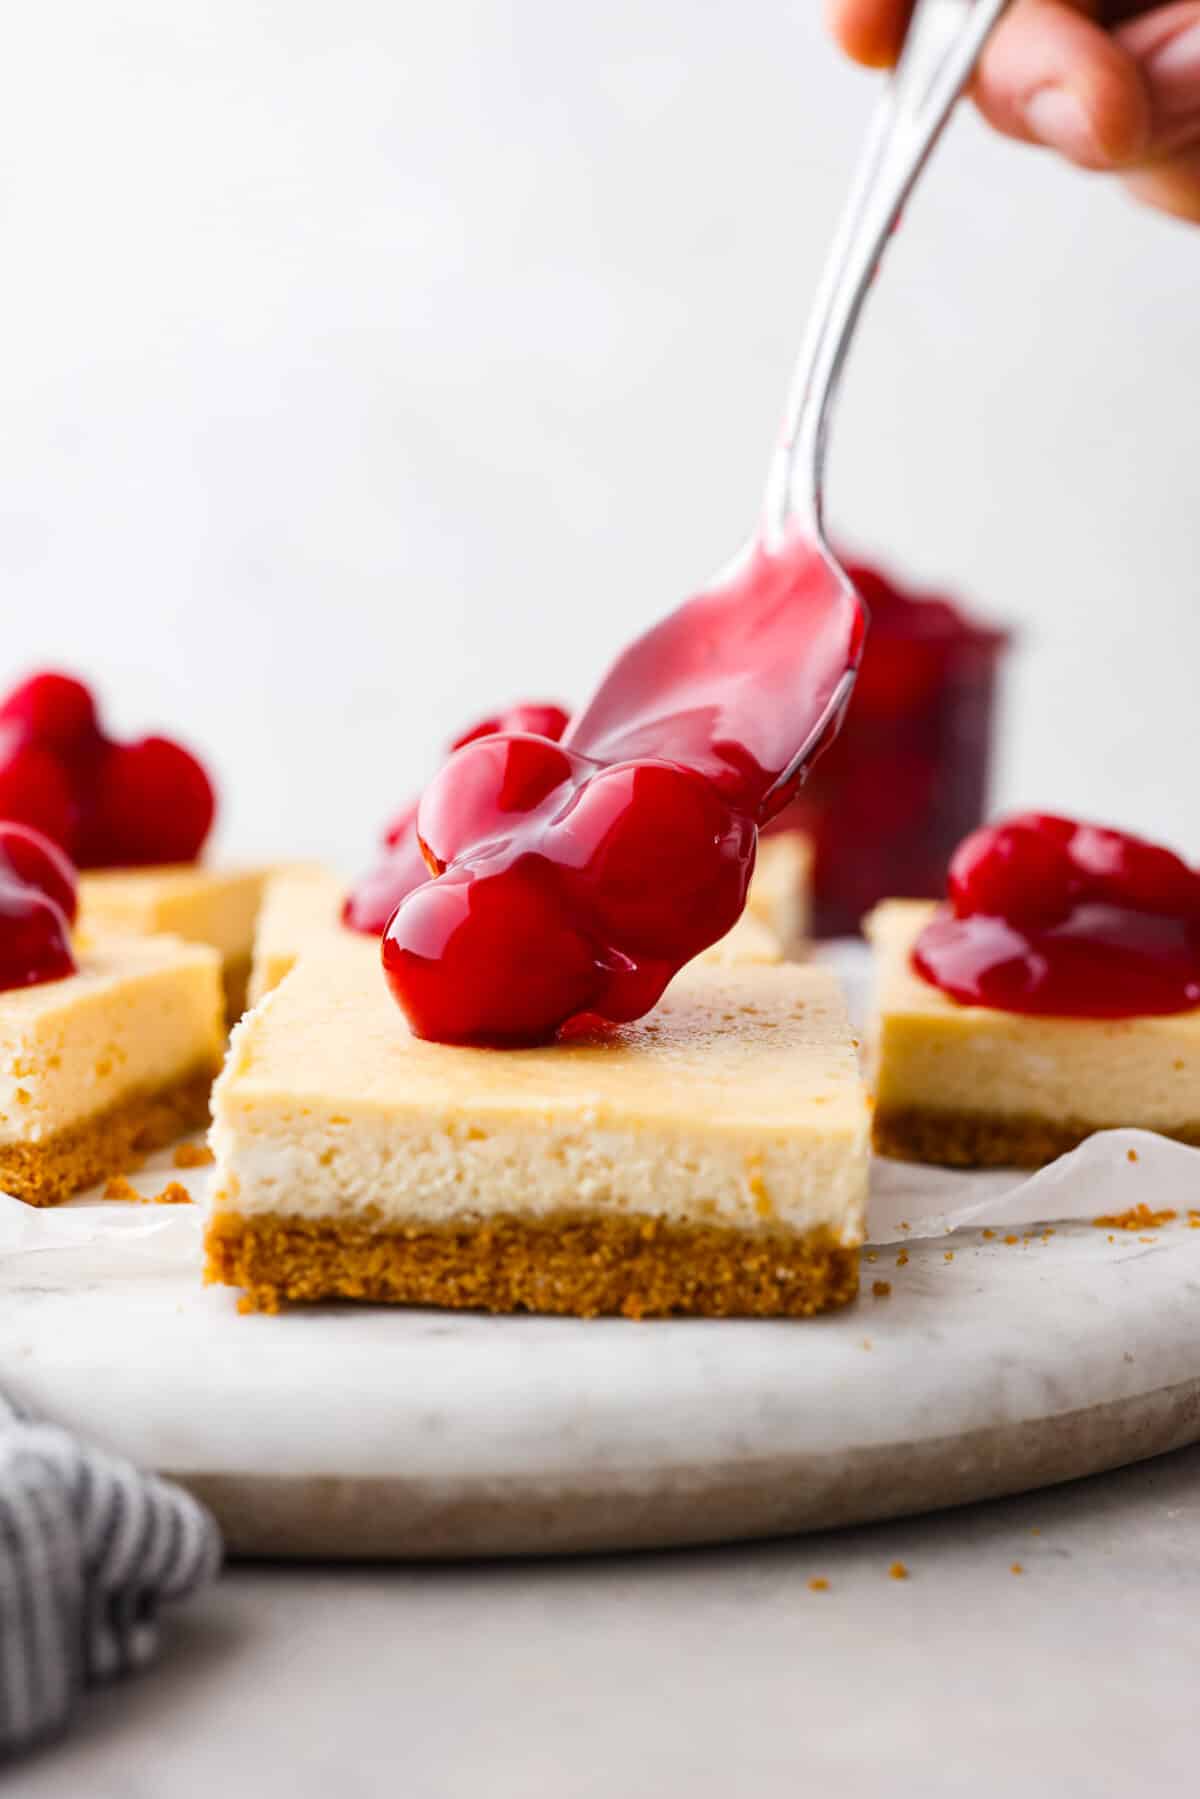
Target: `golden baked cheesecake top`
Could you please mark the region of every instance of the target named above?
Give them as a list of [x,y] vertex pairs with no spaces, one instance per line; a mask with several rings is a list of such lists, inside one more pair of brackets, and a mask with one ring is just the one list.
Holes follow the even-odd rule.
[[138,935],[163,932],[211,945],[228,959],[251,953],[256,918],[269,871],[264,868],[225,869],[195,864],[182,864],[168,867],[96,870],[81,875],[79,928],[82,934],[116,931]]

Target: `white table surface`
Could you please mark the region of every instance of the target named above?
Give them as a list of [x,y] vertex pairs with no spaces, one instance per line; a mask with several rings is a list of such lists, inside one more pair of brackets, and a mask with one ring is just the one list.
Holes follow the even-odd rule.
[[[213,1795],[300,1799],[487,1795],[487,1799],[622,1799],[904,1794],[1071,1799],[1184,1793],[1194,1779],[1200,1740],[1194,1677],[1200,1661],[1200,1448],[1040,1494],[856,1531],[748,1547],[576,1561],[370,1568],[241,1564],[173,1621],[159,1665],[143,1677],[90,1697],[71,1737],[8,1773],[10,1789],[27,1799],[213,1799]],[[911,1570],[907,1582],[888,1578],[897,1558]],[[809,1591],[812,1576],[828,1578],[828,1592]]]

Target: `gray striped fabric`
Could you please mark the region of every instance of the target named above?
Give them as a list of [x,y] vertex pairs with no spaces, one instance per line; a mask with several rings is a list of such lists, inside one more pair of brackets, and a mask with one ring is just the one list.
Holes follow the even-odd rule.
[[185,1595],[216,1575],[221,1543],[208,1511],[186,1493],[114,1456],[83,1446],[64,1430],[25,1416],[0,1394],[0,1756],[23,1747],[63,1725],[82,1686],[143,1666],[156,1651],[159,1603]]

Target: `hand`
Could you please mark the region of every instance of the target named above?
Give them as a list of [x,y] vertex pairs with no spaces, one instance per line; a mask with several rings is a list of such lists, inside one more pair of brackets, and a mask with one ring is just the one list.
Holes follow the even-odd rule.
[[[1048,146],[1087,170],[1116,171],[1138,199],[1182,219],[1200,224],[1200,0],[1174,0],[1145,10],[1126,0],[1017,0],[992,35],[970,90],[981,112],[994,128],[1020,141]],[[849,55],[868,66],[889,67],[898,58],[913,0],[826,0],[832,32]]]

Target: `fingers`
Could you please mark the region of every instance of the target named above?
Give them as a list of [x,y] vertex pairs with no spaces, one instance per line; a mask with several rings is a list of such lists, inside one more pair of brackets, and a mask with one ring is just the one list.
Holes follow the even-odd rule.
[[1120,28],[1115,41],[1135,60],[1148,97],[1151,123],[1149,153],[1159,155],[1200,142],[1200,0],[1177,0],[1176,4],[1160,7]]
[[898,58],[912,8],[912,0],[826,0],[826,18],[832,34],[845,52],[854,60],[871,67],[890,67]]
[[[1147,99],[1134,56],[1088,16],[1101,0],[1018,0],[994,31],[972,85],[975,99],[990,124],[1010,137],[1051,147],[1087,168],[1103,169],[1127,163],[1144,151],[1149,135]],[[830,30],[849,55],[870,66],[889,66],[897,60],[911,11],[911,0],[826,0]]]
[[[1181,218],[1200,222],[1200,0],[1177,0],[1145,11],[1144,0],[1016,0],[989,41],[971,89],[977,105],[992,127],[1019,141],[1047,146],[1088,170],[1118,170],[1136,198]],[[831,31],[850,56],[872,67],[891,66],[899,56],[913,0],[825,0]],[[1099,13],[1111,30],[1095,22]]]
[[1151,136],[1149,103],[1136,58],[1114,37],[1064,0],[1019,0],[993,33],[976,76],[972,93],[984,117],[998,130],[1021,141],[1045,145],[1085,168],[1108,169],[1127,164],[1143,154]]
[[1121,45],[1137,62],[1148,98],[1151,123],[1150,141],[1145,162],[1125,176],[1125,185],[1137,199],[1179,218],[1200,223],[1200,0],[1180,0],[1125,23],[1114,35]]

